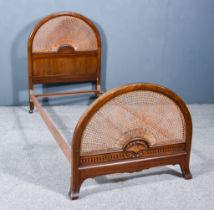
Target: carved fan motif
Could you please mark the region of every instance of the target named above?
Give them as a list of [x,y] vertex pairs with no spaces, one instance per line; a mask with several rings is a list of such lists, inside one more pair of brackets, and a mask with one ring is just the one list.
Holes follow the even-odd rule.
[[132,152],[136,154],[137,154],[146,149],[149,147],[146,141],[145,141],[141,139],[137,139],[130,141],[126,146],[125,144],[124,151],[127,152]]

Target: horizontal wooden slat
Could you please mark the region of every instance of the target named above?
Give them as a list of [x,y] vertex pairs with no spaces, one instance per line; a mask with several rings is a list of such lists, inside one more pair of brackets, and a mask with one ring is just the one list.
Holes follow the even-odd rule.
[[34,76],[33,79],[33,83],[36,84],[45,84],[58,83],[75,82],[91,82],[96,81],[96,74],[92,74],[90,75],[86,75],[82,76],[78,75],[77,76],[73,75],[59,75],[41,76]]
[[133,159],[153,157],[155,156],[168,155],[185,152],[185,143],[181,143],[177,144],[167,145],[163,146],[151,147],[141,151],[140,153],[136,153],[124,151],[120,151],[109,153],[104,153],[104,152],[100,154],[92,155],[81,156],[81,164],[84,165],[98,164],[102,163],[106,163],[124,160],[127,159]]
[[32,55],[34,59],[44,58],[48,58],[55,57],[53,58],[60,57],[79,57],[86,56],[84,57],[97,56],[98,54],[98,52],[96,51],[76,51],[72,52],[65,52],[67,53],[63,52],[41,52],[33,53]]
[[158,166],[166,165],[170,165],[181,164],[184,159],[187,156],[186,152],[182,152],[177,154],[169,155],[157,156],[153,157],[149,157],[145,159],[139,159],[129,160],[119,161],[112,163],[97,164],[86,166],[80,166],[79,168],[81,179],[84,180],[88,178],[98,176],[110,174],[115,173],[131,172],[138,171],[145,169],[147,169]]
[[70,92],[54,93],[49,93],[39,94],[35,94],[36,97],[58,97],[62,96],[77,95],[91,94],[95,94],[99,92],[96,90],[90,90],[88,91],[74,91]]

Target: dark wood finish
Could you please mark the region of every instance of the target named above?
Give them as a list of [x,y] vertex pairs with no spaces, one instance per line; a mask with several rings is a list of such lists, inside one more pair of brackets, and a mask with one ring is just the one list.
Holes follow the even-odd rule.
[[177,153],[180,154],[185,154],[185,144],[179,144],[163,146],[156,147],[150,148],[149,147],[146,142],[142,147],[142,145],[134,142],[130,142],[128,146],[133,143],[136,145],[131,145],[131,147],[127,148],[125,146],[124,151],[123,151],[111,153],[99,154],[97,155],[81,156],[80,161],[81,165],[86,166],[88,166],[96,164],[111,163],[116,162],[120,160],[127,160],[141,158],[143,159],[148,158],[155,157],[153,156],[169,155]]
[[[161,86],[150,84],[137,83],[114,89],[101,96],[90,106],[85,114],[80,119],[76,127],[73,137],[71,153],[73,161],[71,173],[72,173],[71,180],[71,185],[69,195],[72,199],[77,199],[79,195],[80,186],[85,179],[107,174],[115,173],[139,171],[145,169],[157,166],[179,164],[181,168],[184,179],[191,179],[192,177],[189,167],[190,156],[192,136],[192,123],[189,111],[182,99],[170,90]],[[184,117],[185,123],[185,143],[181,144],[173,145],[161,146],[157,148],[149,148],[147,144],[140,139],[136,139],[128,145],[124,145],[124,151],[96,155],[82,156],[80,155],[81,147],[81,141],[83,133],[88,123],[94,114],[106,103],[115,97],[128,92],[134,91],[136,90],[148,90],[163,94],[176,103]]]
[[74,95],[82,95],[91,94],[95,94],[99,91],[95,90],[91,90],[87,91],[74,91],[70,92],[56,93],[50,93],[40,94],[36,94],[33,96],[40,97],[60,97]]
[[[166,165],[170,165],[181,164],[181,163],[185,157],[185,154],[180,153],[176,154],[159,156],[143,159],[137,159],[125,161],[121,161],[112,163],[103,164],[87,166],[80,166],[79,169],[80,175],[79,179],[80,179],[79,183],[82,183],[85,179],[90,178],[94,178],[92,177],[98,176],[116,173],[132,172],[139,171],[153,167],[161,166]],[[75,195],[79,194],[76,191]]]
[[[71,164],[71,183],[69,195],[72,199],[77,199],[79,196],[79,191],[82,183],[85,179],[107,174],[139,171],[153,167],[165,165],[171,165],[179,164],[181,169],[184,179],[191,179],[192,177],[189,167],[192,133],[192,123],[190,114],[184,102],[174,93],[168,89],[155,85],[138,83],[140,84],[133,84],[121,87],[108,92],[96,100],[88,109],[79,121],[76,127],[73,138],[71,150],[64,138],[57,129],[54,124],[40,104],[35,95],[32,93],[30,99],[37,108],[41,116],[61,149]],[[183,115],[185,122],[185,143],[181,143],[162,146],[150,147],[148,143],[143,139],[134,139],[123,146],[123,151],[122,151],[84,156],[81,156],[80,152],[81,148],[81,138],[87,124],[96,112],[109,101],[115,97],[128,92],[134,91],[136,90],[148,90],[160,93],[168,97],[176,103]],[[44,97],[49,96],[49,94],[45,95],[37,95],[37,97]]]
[[34,59],[33,64],[33,80],[34,84],[60,83],[71,82],[92,82],[96,81],[97,75],[97,52],[91,52],[93,53],[85,52],[79,53],[55,53],[41,54],[41,53],[32,55]]
[[[57,129],[53,122],[37,100],[37,97],[50,97],[67,96],[77,94],[94,94],[99,95],[102,93],[100,83],[101,51],[101,42],[99,32],[93,23],[87,18],[75,13],[57,13],[48,16],[40,21],[35,27],[28,41],[28,55],[29,77],[29,97],[30,113],[32,113],[35,105],[41,116],[64,154],[71,164],[71,182],[69,196],[73,199],[78,199],[80,187],[84,180],[97,176],[114,173],[131,172],[138,171],[158,166],[179,164],[184,178],[191,179],[192,177],[189,167],[190,156],[192,136],[192,123],[190,114],[183,100],[170,90],[161,86],[150,84],[137,83],[128,85],[114,89],[99,97],[88,109],[83,115],[77,125],[74,134],[71,148],[69,147],[64,138]],[[150,147],[146,140],[140,138],[134,139],[124,145],[122,150],[109,153],[93,154],[85,156],[81,154],[81,142],[83,133],[92,117],[108,102],[114,98],[123,94],[137,90],[146,90],[159,93],[171,99],[179,108],[184,118],[185,124],[185,143],[180,143],[154,147]],[[36,35],[40,28],[50,20],[64,16],[69,16],[81,19],[90,26],[96,35],[97,45],[97,50],[86,51],[82,50],[78,51],[72,44],[63,43],[53,52],[33,52],[33,42]],[[96,89],[92,90],[60,93],[34,94],[34,84],[60,83],[69,82],[89,81],[96,83]],[[163,136],[165,132],[159,131]]]
[[[55,13],[48,16],[44,18],[36,25],[31,34],[28,40],[28,65],[29,87],[30,97],[33,93],[35,83],[36,84],[62,83],[75,82],[95,82],[96,88],[94,92],[90,93],[98,95],[102,93],[101,89],[100,80],[101,56],[101,41],[99,32],[93,22],[87,18],[79,14],[70,12],[63,12],[61,13]],[[74,19],[78,19],[84,22],[87,27],[91,28],[96,38],[96,42],[97,50],[92,50],[86,51],[75,49],[75,47],[63,42],[63,40],[59,40],[61,44],[56,52],[33,52],[33,46],[34,40],[38,32],[42,26],[49,23],[49,21],[54,20],[63,17],[73,17]],[[29,96],[30,113],[32,113],[34,108],[34,104]],[[85,91],[86,95],[90,92]],[[70,40],[71,44],[74,40]],[[83,42],[81,46],[85,46]],[[73,24],[77,23],[74,20]],[[75,35],[78,37],[78,34]]]
[[70,153],[71,151],[69,146],[64,138],[57,129],[53,122],[45,111],[42,107],[37,99],[34,95],[31,95],[31,100],[34,104],[39,112],[42,118],[46,124],[56,141],[63,152],[65,156],[68,160],[70,163],[71,161],[71,157]]

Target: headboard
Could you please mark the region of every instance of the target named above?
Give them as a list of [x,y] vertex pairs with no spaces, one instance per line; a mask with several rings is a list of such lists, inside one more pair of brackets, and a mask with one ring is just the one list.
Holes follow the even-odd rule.
[[30,92],[33,91],[34,84],[66,83],[71,82],[96,82],[96,91],[100,92],[100,77],[101,55],[101,42],[100,35],[96,27],[92,21],[80,14],[68,12],[63,12],[61,13],[54,13],[40,20],[33,30],[28,40],[28,52],[29,86]]

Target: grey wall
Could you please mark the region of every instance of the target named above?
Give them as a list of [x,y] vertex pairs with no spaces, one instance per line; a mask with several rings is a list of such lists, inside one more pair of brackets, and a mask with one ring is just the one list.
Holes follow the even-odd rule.
[[[95,21],[100,30],[102,37],[104,51],[103,56],[103,80],[105,88],[109,89],[125,83],[136,82],[150,82],[159,83],[168,87],[175,91],[189,103],[214,103],[214,0],[110,0],[106,1],[102,0],[29,0],[10,0],[6,1],[0,0],[0,6],[1,10],[0,25],[0,105],[12,105],[25,104],[28,98],[27,65],[27,38],[35,23],[42,17],[50,13],[58,11],[75,11],[81,13]],[[42,87],[38,87],[38,91],[49,91],[58,89],[55,87],[49,87],[42,90]],[[58,88],[67,90],[70,86],[66,85]],[[76,85],[71,88],[79,88]],[[75,98],[77,102],[82,100]]]

